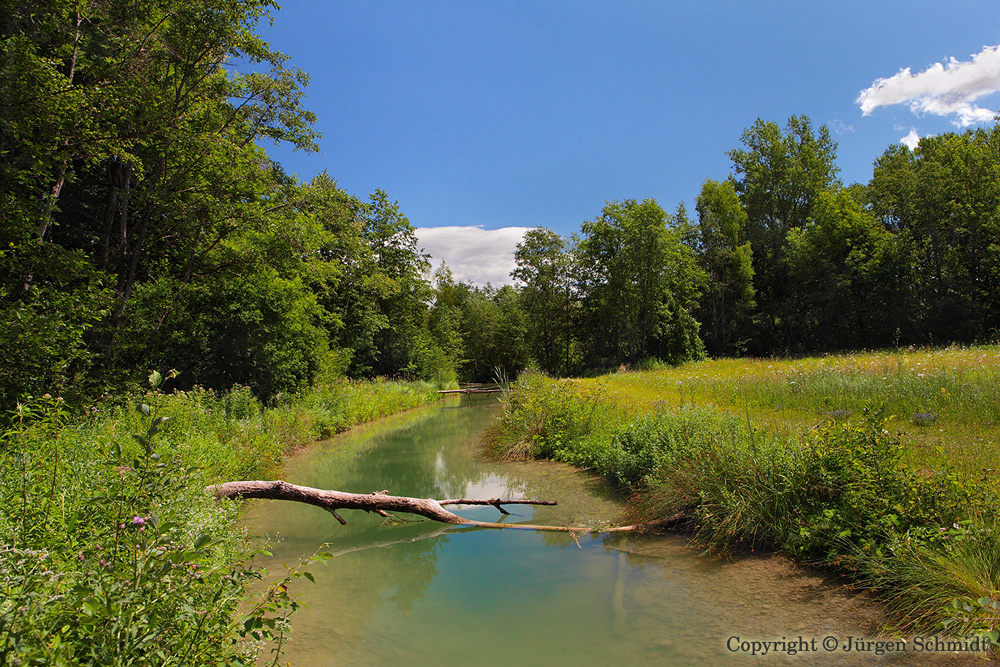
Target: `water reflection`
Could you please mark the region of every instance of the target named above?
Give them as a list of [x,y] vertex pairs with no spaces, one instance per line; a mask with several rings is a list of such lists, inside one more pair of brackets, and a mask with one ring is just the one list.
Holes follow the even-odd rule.
[[[602,665],[617,663],[699,665],[720,661],[760,665],[761,659],[729,653],[725,646],[727,637],[858,636],[872,619],[870,609],[830,587],[829,583],[773,558],[749,558],[727,563],[700,557],[680,537],[591,536],[449,527],[420,519],[390,526],[379,516],[343,511],[351,526],[342,526],[324,511],[309,506],[274,501],[257,503],[246,517],[257,532],[284,535],[269,569],[312,553],[325,542],[337,558],[310,568],[317,582],[298,587],[310,609],[297,615],[287,659],[294,665],[549,665],[553,664]],[[427,497],[527,497],[559,500],[558,508],[516,506],[507,521],[596,525],[614,520],[622,507],[587,476],[560,464],[486,462],[477,457],[478,436],[493,417],[495,402],[490,396],[457,398],[356,430],[310,449],[291,463],[287,479],[295,483],[354,492],[388,491],[392,494]],[[821,664],[928,664],[924,657],[823,654]],[[815,664],[817,656],[769,656],[765,664]],[[489,522],[498,518],[492,506],[461,509],[464,515]]]

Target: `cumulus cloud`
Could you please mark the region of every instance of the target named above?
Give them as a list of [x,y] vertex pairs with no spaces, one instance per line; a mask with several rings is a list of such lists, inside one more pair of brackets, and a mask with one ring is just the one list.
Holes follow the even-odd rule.
[[961,127],[994,119],[996,112],[973,103],[981,97],[1000,91],[1000,46],[987,46],[970,61],[958,61],[953,58],[946,63],[936,63],[920,73],[912,74],[909,68],[902,69],[892,77],[879,79],[860,94],[856,101],[865,115],[869,115],[875,108],[897,104],[907,104],[913,112],[955,117],[954,123]]
[[432,256],[432,263],[435,268],[444,260],[456,281],[473,282],[481,286],[489,282],[496,286],[512,283],[509,273],[515,268],[514,251],[529,227],[509,227],[493,230],[469,226],[448,226],[444,227],[414,229],[420,246]]
[[915,150],[919,143],[920,138],[915,128],[911,128],[908,134],[900,139],[900,143],[906,146],[911,150]]

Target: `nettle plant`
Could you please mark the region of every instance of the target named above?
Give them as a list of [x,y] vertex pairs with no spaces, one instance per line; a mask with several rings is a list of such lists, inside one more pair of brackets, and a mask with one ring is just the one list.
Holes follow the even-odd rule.
[[[289,617],[300,605],[288,591],[291,579],[312,576],[298,565],[267,586],[259,584],[267,572],[247,565],[252,554],[231,527],[235,509],[215,506],[204,491],[205,481],[197,468],[186,466],[178,456],[162,456],[156,450],[157,436],[166,420],[147,402],[136,406],[145,430],[133,437],[139,448],[118,442],[95,446],[99,464],[81,468],[81,474],[61,485],[59,474],[40,474],[61,465],[53,456],[33,459],[17,449],[30,446],[45,422],[17,426],[5,439],[1,463],[20,462],[20,487],[3,495],[0,531],[11,534],[10,546],[0,547],[0,663],[7,665],[254,665],[269,652],[272,665],[279,662],[289,629]],[[13,525],[16,506],[46,509],[35,513],[30,524]],[[155,372],[150,379],[155,389],[163,379]],[[18,483],[17,476],[5,475],[5,482]],[[246,595],[248,586],[259,591],[249,599]]]

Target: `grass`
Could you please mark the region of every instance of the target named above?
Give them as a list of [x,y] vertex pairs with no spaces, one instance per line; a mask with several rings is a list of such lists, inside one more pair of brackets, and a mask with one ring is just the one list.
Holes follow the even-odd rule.
[[304,573],[294,568],[247,600],[247,586],[263,576],[247,564],[255,552],[233,524],[240,507],[235,503],[215,503],[204,488],[211,483],[240,479],[271,478],[280,474],[282,457],[290,450],[362,422],[438,399],[433,387],[427,384],[338,381],[280,399],[275,406],[263,407],[246,388],[238,387],[220,396],[206,390],[162,394],[154,391],[135,398],[137,406],[112,403],[92,408],[84,416],[69,415],[60,399],[46,396],[21,404],[8,428],[0,433],[0,663],[7,665],[138,665],[257,664],[258,657],[281,645],[288,630],[287,616],[298,604],[287,595],[287,579]]
[[916,466],[936,466],[941,450],[955,468],[970,476],[993,476],[1000,432],[1000,346],[935,349],[908,349],[879,353],[871,352],[787,360],[767,359],[729,359],[705,361],[655,371],[618,373],[578,382],[584,386],[599,386],[631,415],[647,411],[660,401],[669,405],[697,404],[719,407],[780,435],[793,435],[823,422],[858,418],[866,408],[879,408],[885,415],[887,428],[909,441],[908,460]]
[[595,470],[630,493],[629,520],[651,522],[678,515],[687,516],[698,540],[718,551],[766,549],[846,574],[882,600],[901,630],[978,634],[996,640],[1000,601],[1000,538],[995,517],[999,506],[995,476],[989,470],[997,453],[996,372],[1000,356],[996,347],[900,351],[793,360],[719,360],[571,381],[556,381],[537,374],[526,374],[508,393],[502,415],[487,434],[487,449],[497,455],[554,458]]

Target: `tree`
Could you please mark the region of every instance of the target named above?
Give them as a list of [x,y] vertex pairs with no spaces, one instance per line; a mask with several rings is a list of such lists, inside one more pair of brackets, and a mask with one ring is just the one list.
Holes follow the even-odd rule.
[[758,353],[767,353],[796,346],[798,342],[792,322],[796,308],[788,292],[788,269],[785,254],[785,239],[790,230],[802,227],[812,214],[812,208],[820,193],[837,189],[836,145],[825,125],[814,133],[810,119],[804,116],[791,116],[782,132],[776,123],[758,120],[742,134],[741,141],[746,148],[727,152],[734,165],[730,181],[747,214],[746,238],[751,244],[755,291],[758,305],[753,350]]
[[425,327],[421,332],[417,356],[416,367],[422,377],[444,383],[456,382],[458,368],[463,364],[465,348],[462,333],[462,316],[461,301],[465,290],[464,286],[456,285],[451,272],[442,260],[441,265],[436,269],[433,277],[435,293],[434,301],[427,314]]
[[[143,348],[135,333],[148,325],[128,319],[130,313],[151,314],[155,323],[168,321],[187,287],[206,277],[213,284],[245,257],[234,251],[240,233],[270,225],[267,201],[284,178],[254,142],[263,139],[289,141],[302,148],[313,148],[312,115],[299,107],[304,75],[284,66],[284,58],[253,33],[255,24],[274,5],[267,0],[114,0],[98,3],[7,3],[1,24],[4,83],[0,97],[0,197],[9,213],[4,232],[12,260],[5,275],[6,312],[53,310],[32,287],[68,270],[79,271],[76,285],[94,284],[93,271],[114,295],[99,325],[88,324],[87,345],[112,375],[131,376],[159,337],[155,325]],[[162,301],[153,308],[129,308],[139,285],[155,282]],[[237,56],[268,72],[228,73],[227,62]],[[41,272],[26,259],[43,255],[69,260],[60,267],[48,265]],[[86,309],[93,301],[83,297],[74,301]],[[68,253],[44,249],[58,246]]]
[[360,354],[354,365],[354,372],[360,374],[372,372],[378,375],[391,376],[403,372],[416,373],[416,352],[422,331],[426,326],[425,319],[433,293],[428,281],[422,276],[429,267],[428,256],[419,249],[414,229],[400,209],[398,202],[391,202],[385,192],[377,190],[371,196],[364,215],[363,238],[374,256],[373,273],[368,285],[375,292],[378,311],[382,317],[381,325],[374,334],[372,348],[368,354]]
[[745,351],[748,343],[750,317],[755,306],[751,244],[746,239],[747,215],[730,181],[721,183],[708,179],[703,184],[696,206],[698,217],[698,244],[700,264],[707,274],[707,286],[699,311],[703,325],[703,336],[709,353],[721,355],[737,355]]
[[1000,283],[1000,128],[995,127],[923,138],[914,152],[903,146],[891,147],[877,161],[868,192],[876,217],[908,248],[912,258],[911,277],[915,286],[911,319],[917,323],[919,342],[946,341],[972,342],[992,338],[1000,328],[1000,309],[997,305],[996,285]]
[[582,302],[582,320],[589,362],[593,367],[635,362],[650,357],[676,362],[695,357],[701,353],[698,325],[688,310],[697,304],[703,276],[697,268],[692,250],[681,242],[681,235],[655,200],[608,202],[597,219],[583,223],[577,265]]
[[816,351],[892,345],[899,329],[906,320],[906,272],[894,237],[844,189],[836,193],[821,193],[813,208],[813,219],[803,227],[789,232],[787,248],[791,289],[800,308],[795,315],[795,324],[803,350]]
[[510,275],[521,284],[521,299],[527,319],[527,337],[532,356],[546,372],[554,374],[568,374],[571,339],[571,260],[565,239],[548,228],[538,227],[528,231],[516,248],[515,255],[516,268]]
[[526,338],[526,320],[517,291],[511,285],[505,285],[498,290],[489,285],[482,288],[459,283],[458,288],[461,316],[464,357],[461,372],[462,379],[475,382],[493,381],[497,374],[513,377],[528,364],[529,359]]

